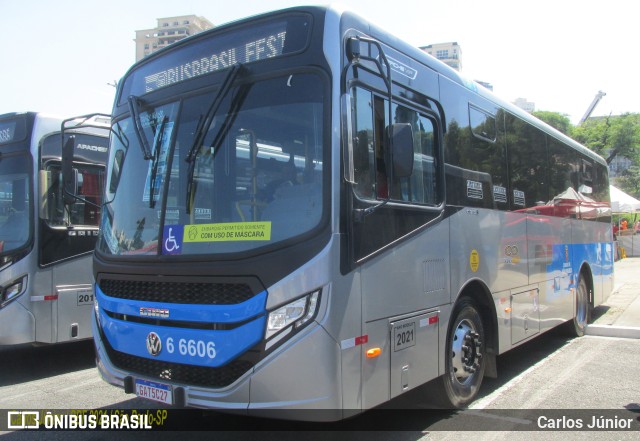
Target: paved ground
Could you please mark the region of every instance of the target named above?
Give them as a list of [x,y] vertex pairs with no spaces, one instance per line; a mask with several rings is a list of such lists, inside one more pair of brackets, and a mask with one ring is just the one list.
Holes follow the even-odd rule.
[[593,324],[589,325],[586,331],[587,335],[609,336],[631,338],[640,338],[640,257],[633,257],[620,260],[615,263],[615,274],[614,291],[605,303],[594,310],[594,319]]
[[[567,339],[554,331],[501,356],[500,381],[465,412],[443,416],[417,400],[407,407],[411,411],[398,425],[403,430],[394,430],[393,422],[382,422],[388,430],[335,432],[321,431],[283,432],[279,430],[263,430],[259,432],[163,432],[33,432],[23,431],[1,434],[5,441],[18,441],[35,439],[62,440],[150,440],[167,439],[184,440],[185,435],[190,439],[248,440],[253,439],[323,439],[334,434],[343,439],[363,440],[434,441],[463,439],[525,441],[554,439],[562,441],[590,439],[637,440],[638,431],[599,432],[591,431],[546,432],[533,427],[540,409],[549,409],[549,417],[591,417],[594,409],[601,409],[605,415],[626,415],[625,410],[637,413],[640,408],[640,385],[636,370],[640,363],[640,258],[627,258],[615,263],[615,289],[607,301],[593,311],[594,323],[587,327],[587,338]],[[142,403],[100,380],[93,365],[92,347],[89,341],[85,356],[73,359],[59,347],[0,351],[0,408],[22,408],[20,397],[31,403],[47,403],[42,406],[51,409],[51,400],[59,396],[56,406],[66,409],[71,402],[76,407],[116,407],[120,409],[145,408],[150,403]],[[461,430],[459,425],[477,424],[472,431]],[[8,390],[13,387],[19,388],[19,397],[12,397]],[[44,379],[52,376],[55,387],[44,384]],[[41,363],[43,352],[48,352],[46,364]],[[507,372],[521,361],[523,367]],[[498,380],[486,379],[487,386]],[[80,398],[69,395],[80,391]],[[403,413],[393,415],[401,420]],[[529,424],[522,432],[524,423]],[[370,412],[369,416],[380,415]]]

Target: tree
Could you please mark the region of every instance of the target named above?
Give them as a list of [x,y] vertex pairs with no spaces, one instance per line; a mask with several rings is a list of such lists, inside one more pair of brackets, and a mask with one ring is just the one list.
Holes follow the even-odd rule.
[[624,191],[633,196],[638,197],[640,196],[640,166],[631,165],[616,182],[620,187]]
[[617,155],[623,156],[629,159],[636,165],[640,165],[640,114],[630,113],[617,116],[611,116],[600,118],[592,118],[587,120],[580,126],[574,128],[572,132],[572,137],[588,147],[605,158],[609,165]]
[[570,136],[572,127],[569,117],[567,115],[555,112],[547,111],[536,111],[531,114],[536,117],[551,126],[563,133]]
[[636,197],[640,196],[640,113],[629,113],[618,116],[611,116],[596,118],[590,118],[581,125],[573,128],[571,136],[578,141],[605,158],[609,165],[617,156],[628,158],[631,165],[616,178],[616,184],[620,186],[622,190]]

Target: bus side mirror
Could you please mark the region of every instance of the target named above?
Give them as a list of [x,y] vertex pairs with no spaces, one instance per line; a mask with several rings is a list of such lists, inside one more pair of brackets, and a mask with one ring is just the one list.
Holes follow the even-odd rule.
[[64,144],[62,148],[62,165],[63,187],[63,198],[65,205],[71,205],[76,201],[77,185],[77,176],[73,168],[73,164],[75,144],[75,136],[70,136]]
[[411,124],[405,123],[397,123],[390,126],[392,143],[392,152],[393,174],[394,178],[404,178],[412,175],[414,163],[414,149],[413,132]]

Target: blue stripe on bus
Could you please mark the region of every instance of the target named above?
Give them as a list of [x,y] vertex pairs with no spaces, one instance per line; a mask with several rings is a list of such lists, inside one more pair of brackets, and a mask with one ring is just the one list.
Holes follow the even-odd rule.
[[[100,309],[99,315],[102,329],[111,346],[118,351],[137,356],[162,361],[210,367],[219,367],[238,357],[263,339],[266,325],[266,304],[267,292],[265,291],[242,303],[234,305],[201,305],[148,302],[107,297],[96,285],[96,296]],[[140,308],[151,308],[168,311],[168,318],[153,317],[159,321],[182,321],[204,323],[217,323],[226,324],[247,322],[231,330],[207,330],[155,325],[125,321],[109,317],[105,311],[136,317],[150,318],[140,315]],[[151,331],[158,335],[161,343],[161,348],[157,355],[152,355],[147,346],[147,339]]]
[[548,300],[571,294],[572,290],[577,288],[579,273],[583,263],[589,264],[592,274],[594,278],[611,275],[613,272],[613,247],[611,243],[592,243],[588,244],[555,244],[552,246],[553,252],[552,262],[546,266],[548,283],[547,296]]
[[207,323],[236,323],[245,321],[264,314],[266,306],[267,292],[263,291],[250,299],[239,304],[225,305],[182,304],[174,303],[154,302],[131,300],[109,297],[102,292],[96,284],[96,297],[101,308],[114,313],[140,317],[140,308],[152,308],[169,311],[168,320]]
[[[594,276],[601,275],[609,275],[613,273],[613,265],[614,261],[613,250],[613,244],[609,242],[603,243],[575,244],[569,245],[571,261],[575,272],[577,273],[583,263],[588,263]],[[554,263],[556,255],[555,246],[564,248],[564,245],[554,245]],[[558,260],[563,261],[561,255]]]
[[[261,341],[264,336],[266,316],[261,316],[235,329],[218,331],[159,326],[129,322],[111,318],[101,309],[100,314],[100,322],[103,332],[109,343],[115,350],[140,357],[167,362],[212,367],[219,367],[233,360]],[[159,337],[160,345],[156,347],[157,353],[152,355],[147,343],[149,335],[153,332]]]

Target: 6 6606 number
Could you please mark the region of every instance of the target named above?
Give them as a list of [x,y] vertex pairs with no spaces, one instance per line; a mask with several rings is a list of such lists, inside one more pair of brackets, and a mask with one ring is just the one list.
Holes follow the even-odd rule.
[[176,345],[173,337],[169,337],[166,342],[166,351],[172,354],[177,351],[180,355],[187,356],[214,359],[216,355],[215,343],[211,341],[206,342],[202,340],[186,339],[182,338],[178,340]]

